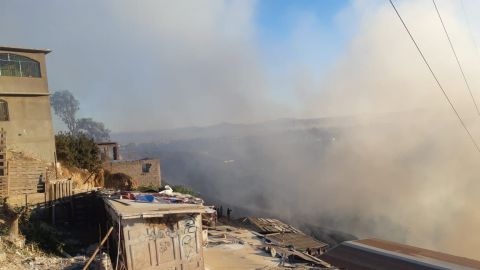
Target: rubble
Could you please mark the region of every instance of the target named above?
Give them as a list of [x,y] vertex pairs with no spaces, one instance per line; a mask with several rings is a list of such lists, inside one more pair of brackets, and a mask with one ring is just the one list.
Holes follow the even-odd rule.
[[28,244],[23,247],[19,248],[12,244],[6,241],[0,240],[0,270],[22,269],[49,270],[71,269],[77,267],[81,267],[85,263],[85,259],[83,256],[79,256],[71,258],[65,258],[43,252],[37,247],[31,244]]
[[211,227],[208,230],[208,240],[204,251],[206,267],[211,270],[222,269],[293,269],[337,269],[315,257],[290,247],[286,247],[277,243],[273,243],[268,241],[265,236],[249,229],[226,225],[217,225],[215,228]]

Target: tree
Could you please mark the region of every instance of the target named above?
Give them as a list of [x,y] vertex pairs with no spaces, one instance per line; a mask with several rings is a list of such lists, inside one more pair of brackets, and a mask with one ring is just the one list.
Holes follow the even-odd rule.
[[99,149],[92,137],[80,132],[76,134],[66,133],[58,133],[55,137],[57,156],[58,160],[64,165],[71,167],[75,167],[87,170],[92,173],[98,173],[102,166]]
[[70,133],[75,134],[77,130],[76,131],[77,122],[76,118],[76,114],[79,109],[79,102],[75,98],[71,92],[67,90],[57,91],[51,96],[51,105],[53,108],[56,115],[60,117],[60,118],[66,125]]
[[67,90],[53,92],[54,93],[51,98],[51,105],[53,108],[56,115],[65,123],[70,134],[75,135],[78,133],[84,133],[91,137],[96,141],[108,141],[110,138],[110,130],[107,129],[103,123],[95,121],[91,118],[83,118],[77,119],[76,114],[79,109],[79,101],[75,98],[71,92]]
[[8,230],[8,240],[12,243],[18,246],[23,246],[24,242],[20,236],[19,229],[19,221],[23,214],[27,211],[27,207],[14,208],[7,202],[8,198],[3,198],[3,211],[6,218],[6,222]]
[[107,141],[111,138],[109,134],[111,130],[107,129],[103,123],[94,121],[92,118],[82,118],[77,120],[77,131],[84,132],[89,135],[97,142],[103,141]]

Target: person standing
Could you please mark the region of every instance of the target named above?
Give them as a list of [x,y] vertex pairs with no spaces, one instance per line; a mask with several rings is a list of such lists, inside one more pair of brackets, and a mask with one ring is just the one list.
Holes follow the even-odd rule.
[[230,220],[232,209],[228,208],[227,209],[227,220],[230,221]]

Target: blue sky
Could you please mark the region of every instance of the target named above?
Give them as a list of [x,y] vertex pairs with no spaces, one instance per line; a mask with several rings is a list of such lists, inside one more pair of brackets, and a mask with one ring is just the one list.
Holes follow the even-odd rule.
[[300,16],[309,13],[317,17],[319,21],[327,26],[334,24],[334,21],[338,13],[347,6],[349,1],[335,0],[314,1],[308,0],[299,0],[295,1],[287,0],[265,0],[257,2],[256,22],[264,37],[274,36],[276,38],[286,38],[293,30],[292,19],[295,20]]
[[[327,31],[333,37],[339,35],[336,22],[337,16],[339,12],[348,7],[349,1],[339,0],[325,0],[321,1],[301,0],[294,1],[288,0],[265,0],[257,2],[255,21],[259,31],[259,35],[262,41],[266,43],[279,41],[284,42],[292,37],[294,30],[295,32],[296,22],[305,16],[310,16],[314,20],[315,26],[320,27],[319,31],[323,32]],[[332,39],[333,44],[338,44],[338,40]]]
[[[350,6],[350,1],[336,0],[313,1],[303,0],[294,1],[284,0],[267,0],[258,1],[256,6],[255,21],[258,39],[264,60],[268,67],[270,76],[278,78],[284,76],[290,72],[288,68],[292,62],[314,71],[317,80],[333,64],[351,37],[351,31],[345,28],[339,21],[339,14]],[[295,98],[290,90],[290,86],[280,82],[274,85],[276,96],[281,102],[295,103]]]

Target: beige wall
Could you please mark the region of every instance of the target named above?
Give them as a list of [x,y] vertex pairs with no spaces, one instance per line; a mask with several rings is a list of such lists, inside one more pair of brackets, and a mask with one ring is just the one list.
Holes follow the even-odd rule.
[[0,127],[6,131],[6,141],[7,149],[11,150],[24,152],[26,155],[49,162],[54,162],[54,154],[55,148],[51,118],[50,105],[48,96],[32,96],[28,97],[20,96],[0,96],[0,99],[7,101],[9,109],[9,121],[0,121]]
[[[26,155],[52,163],[55,161],[55,146],[52,122],[52,118],[48,92],[48,87],[46,74],[45,59],[44,53],[31,53],[9,52],[16,54],[27,56],[40,62],[42,78],[12,77],[4,76],[0,76],[0,98],[8,102],[9,117],[9,121],[0,121],[0,128],[3,128],[6,132],[7,149],[22,152]],[[0,50],[1,53],[10,51]]]
[[[157,159],[148,159],[146,160],[120,161],[116,161],[106,162],[104,165],[104,169],[109,171],[111,173],[123,173],[129,175],[139,185],[152,185],[161,186],[161,176],[160,161]],[[143,173],[142,170],[143,164],[147,163],[151,164],[150,171],[147,173]]]

